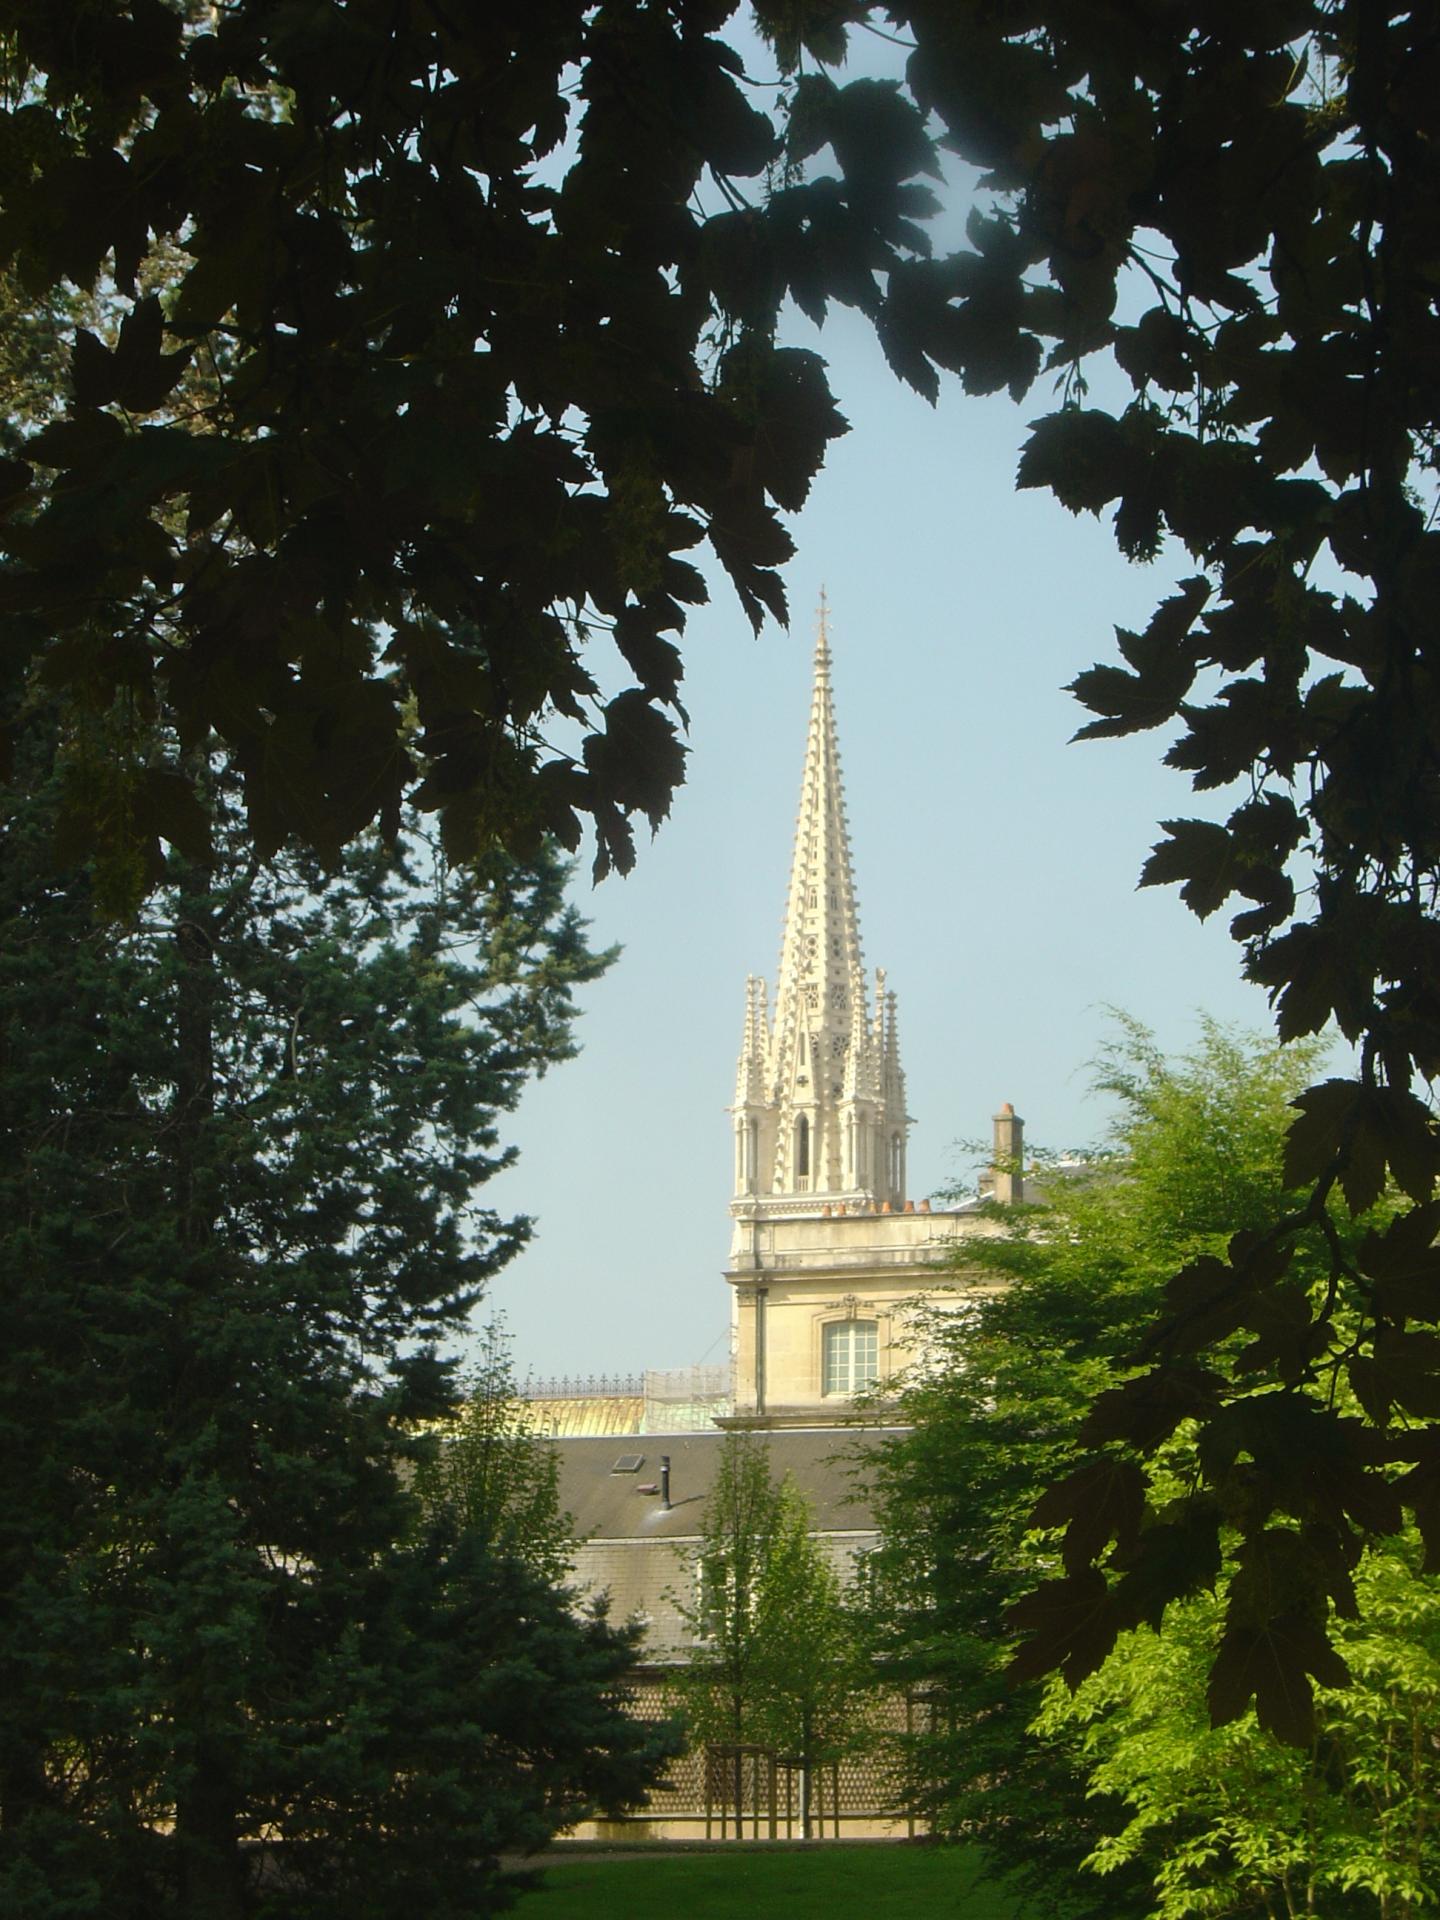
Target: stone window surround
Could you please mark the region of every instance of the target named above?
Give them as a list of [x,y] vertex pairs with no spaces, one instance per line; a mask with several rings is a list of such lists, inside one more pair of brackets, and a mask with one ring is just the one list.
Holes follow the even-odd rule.
[[811,1314],[811,1377],[816,1398],[834,1402],[849,1396],[836,1393],[826,1393],[824,1383],[824,1335],[826,1327],[861,1319],[873,1321],[876,1326],[876,1386],[883,1386],[891,1375],[893,1312],[849,1294],[839,1305],[818,1309]]

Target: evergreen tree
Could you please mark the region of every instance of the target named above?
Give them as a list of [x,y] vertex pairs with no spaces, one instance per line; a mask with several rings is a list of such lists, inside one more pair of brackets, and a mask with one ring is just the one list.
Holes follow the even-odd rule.
[[[51,863],[60,750],[32,711],[18,729],[22,797],[7,808],[0,885],[0,1266],[9,1339],[0,1362],[0,1574],[13,1601],[0,1636],[0,1906],[28,1917],[305,1915],[480,1914],[503,1898],[498,1849],[532,1845],[598,1800],[634,1800],[654,1773],[661,1747],[615,1703],[633,1639],[571,1609],[550,1582],[452,1515],[424,1515],[411,1481],[434,1442],[420,1431],[454,1404],[454,1365],[441,1352],[529,1226],[479,1205],[476,1190],[511,1157],[495,1133],[529,1076],[571,1053],[572,990],[606,965],[563,902],[558,864],[451,866],[413,819],[394,848],[360,842],[336,871],[289,847],[261,864],[239,830],[235,786],[218,761],[191,753],[187,776],[204,796],[137,924],[97,921],[85,868]],[[159,730],[147,777],[158,789],[175,777]]]

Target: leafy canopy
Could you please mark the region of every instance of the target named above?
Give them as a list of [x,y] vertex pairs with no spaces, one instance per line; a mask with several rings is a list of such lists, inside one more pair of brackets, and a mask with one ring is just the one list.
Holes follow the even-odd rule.
[[[294,833],[330,857],[375,819],[393,832],[404,796],[439,814],[451,855],[577,839],[582,814],[595,825],[598,869],[631,863],[630,815],[661,820],[681,772],[678,632],[706,586],[685,553],[707,538],[753,621],[785,610],[776,566],[792,552],[776,511],[801,505],[828,440],[844,429],[815,356],[775,345],[772,295],[755,294],[741,193],[778,155],[775,127],[745,99],[734,54],[714,36],[732,5],[498,4],[449,10],[364,0],[297,8],[256,0],[105,0],[60,14],[45,0],[5,9],[0,157],[0,260],[37,307],[93,289],[100,315],[75,331],[62,404],[0,467],[7,672],[43,656],[45,679],[78,714],[119,710],[128,723],[72,805],[92,833],[129,798],[144,760],[146,716],[163,703],[190,744],[215,734],[243,773],[249,830],[263,854]],[[608,633],[631,683],[607,698],[585,655],[592,634]],[[130,834],[183,839],[183,793],[141,811]],[[555,726],[579,738],[574,754],[547,744]],[[420,734],[407,745],[399,721],[413,703]]]
[[1045,1738],[1079,1736],[1090,1792],[1123,1802],[1126,1817],[1100,1839],[1084,1864],[1106,1882],[1138,1866],[1152,1884],[1147,1909],[1158,1920],[1282,1911],[1322,1911],[1339,1919],[1416,1914],[1429,1905],[1440,1861],[1434,1837],[1440,1778],[1430,1731],[1440,1698],[1440,1608],[1433,1582],[1418,1577],[1413,1540],[1377,1550],[1356,1572],[1359,1619],[1339,1624],[1338,1640],[1352,1678],[1345,1688],[1318,1691],[1313,1738],[1306,1746],[1282,1745],[1261,1732],[1252,1713],[1213,1728],[1204,1710],[1205,1678],[1220,1602],[1204,1593],[1176,1606],[1159,1631],[1143,1627],[1125,1635],[1111,1658],[1072,1695],[1057,1681],[1049,1686],[1038,1725]]
[[[1310,1608],[1345,1591],[1336,1569],[1414,1512],[1434,1565],[1440,1543],[1433,1419],[1440,1405],[1433,1196],[1440,1148],[1425,1089],[1439,1067],[1440,699],[1430,656],[1440,537],[1434,525],[1440,398],[1440,63],[1429,9],[1360,0],[1265,0],[1253,6],[1005,6],[924,1],[841,13],[912,37],[907,91],[947,145],[981,173],[964,246],[944,260],[895,260],[869,310],[894,367],[924,392],[949,368],[970,391],[1025,391],[1042,368],[1060,380],[1062,406],[1033,422],[1017,483],[1047,489],[1071,511],[1110,512],[1119,547],[1136,560],[1183,547],[1195,569],[1142,632],[1117,634],[1122,664],[1097,665],[1074,682],[1093,739],[1162,727],[1178,735],[1164,756],[1206,794],[1237,786],[1225,818],[1169,821],[1142,879],[1175,884],[1200,916],[1230,904],[1247,974],[1270,991],[1282,1039],[1319,1033],[1331,1020],[1357,1049],[1356,1070],[1296,1093],[1281,1207],[1176,1274],[1137,1355],[1145,1367],[1098,1408],[1085,1440],[1110,1449],[1086,1465],[1133,1511],[1145,1459],[1182,1417],[1198,1419],[1214,1462],[1308,1460],[1309,1474],[1270,1474],[1265,1497],[1238,1517],[1253,1566],[1253,1619],[1231,1621],[1233,1657],[1273,1660],[1286,1690],[1337,1667],[1323,1628],[1287,1626],[1292,1585]],[[801,73],[789,133],[803,154],[829,150],[848,173],[845,90]],[[1063,1608],[1105,1646],[1120,1620],[1089,1541],[1072,1543]],[[821,6],[760,9],[793,59],[835,57],[836,10]],[[1359,1241],[1336,1226],[1331,1198],[1361,1216],[1391,1186],[1415,1211]],[[1210,1384],[1228,1341],[1242,1327],[1250,1337],[1244,1387]],[[1270,1567],[1275,1530],[1305,1533],[1303,1563]],[[1317,1232],[1329,1251],[1324,1287],[1300,1284]],[[1249,1696],[1215,1677],[1214,1707],[1227,1715]],[[1063,1661],[1062,1641],[1042,1628],[1030,1658]],[[1338,1374],[1361,1403],[1353,1415],[1329,1391]]]
[[854,1734],[854,1704],[869,1678],[837,1570],[813,1532],[809,1506],[791,1479],[773,1482],[764,1440],[740,1431],[726,1435],[693,1563],[694,1594],[681,1610],[696,1641],[680,1688],[693,1733],[708,1743],[760,1745],[799,1760],[803,1771],[843,1750]]
[[415,1485],[425,1507],[496,1552],[514,1557],[555,1586],[563,1585],[572,1568],[575,1548],[573,1517],[559,1507],[559,1454],[536,1433],[533,1411],[517,1390],[507,1332],[497,1318],[486,1325],[478,1361],[459,1379],[459,1408],[438,1429],[439,1444],[419,1466]]
[[[1165,756],[1229,811],[1168,823],[1144,874],[1204,915],[1230,905],[1247,973],[1271,992],[1282,1037],[1340,1027],[1359,1065],[1298,1097],[1286,1211],[1177,1276],[1136,1376],[1099,1418],[1121,1482],[1163,1435],[1163,1406],[1204,1421],[1219,1452],[1306,1453],[1324,1490],[1282,1481],[1248,1539],[1259,1559],[1270,1520],[1305,1528],[1323,1566],[1400,1524],[1377,1467],[1391,1465],[1436,1553],[1440,1350],[1429,1250],[1440,1145],[1422,1089],[1440,1065],[1440,710],[1431,644],[1440,548],[1432,514],[1440,407],[1440,67],[1429,9],[1374,0],[1058,4],[1058,0],[757,0],[787,82],[756,105],[723,38],[732,0],[644,0],[473,8],[110,0],[60,13],[46,0],[13,0],[3,16],[6,104],[0,126],[0,257],[35,304],[96,288],[108,322],[75,332],[66,402],[1,468],[4,670],[41,676],[70,714],[74,833],[143,856],[192,830],[186,777],[151,779],[148,715],[163,702],[191,744],[216,734],[243,774],[250,831],[262,852],[295,833],[328,855],[413,793],[458,854],[596,827],[599,867],[629,863],[632,815],[660,819],[680,771],[677,634],[704,587],[684,554],[707,539],[753,618],[784,611],[776,570],[791,550],[779,516],[798,507],[840,421],[819,358],[778,344],[784,301],[819,319],[836,300],[867,315],[896,374],[932,396],[945,373],[979,394],[1059,380],[1061,404],[1034,420],[1017,477],[1077,512],[1110,512],[1120,548],[1139,561],[1178,545],[1195,568],[1144,629],[1075,681],[1091,737],[1178,728]],[[1337,1194],[1359,1215],[1392,1181],[1417,1212],[1353,1250],[1333,1235],[1327,1288],[1302,1300],[1288,1276]],[[928,230],[941,145],[979,173],[963,246],[937,258]],[[910,46],[903,83],[836,77],[851,27],[875,26]],[[1194,1383],[1239,1325],[1259,1344],[1244,1413]],[[607,698],[584,646],[608,630],[634,682]],[[1076,1545],[1071,1580],[1105,1639],[1104,1577]],[[1338,1364],[1365,1411],[1355,1419],[1311,1391]],[[574,755],[546,746],[555,717],[580,730]],[[398,718],[412,700],[421,732],[413,756]],[[1124,401],[1088,403],[1102,372]]]
[[[1125,1222],[1118,1267],[1126,1307],[1086,1365],[1088,1409],[1076,1404],[1050,1466],[1058,1475],[1030,1510],[1027,1523],[1059,1534],[1060,1567],[1011,1607],[1009,1619],[1030,1636],[1011,1664],[1012,1676],[1028,1680],[1057,1669],[1073,1689],[1102,1664],[1121,1632],[1162,1623],[1169,1605],[1209,1589],[1225,1569],[1223,1613],[1207,1684],[1208,1709],[1217,1726],[1238,1719],[1253,1700],[1260,1727],[1303,1746],[1313,1735],[1313,1685],[1344,1686],[1348,1669],[1329,1638],[1334,1616],[1355,1617],[1354,1572],[1366,1542],[1401,1529],[1403,1497],[1413,1493],[1347,1382],[1355,1373],[1354,1322],[1333,1275],[1426,1225],[1428,1212],[1398,1208],[1393,1198],[1356,1220],[1337,1195],[1321,1217],[1294,1218],[1293,1105],[1316,1062],[1314,1050],[1293,1049],[1241,1074],[1213,1072],[1232,1044],[1213,1032],[1208,1036],[1209,1084],[1173,1074],[1141,1044],[1138,1063],[1106,1077],[1128,1102],[1127,1155],[1103,1209]],[[1116,1258],[1115,1242],[1087,1216],[1089,1205],[1040,1216],[1033,1250],[981,1252],[981,1260],[1015,1261],[1086,1291]],[[1226,1259],[1237,1247],[1272,1245],[1277,1218],[1291,1234],[1283,1257],[1271,1256],[1263,1291],[1236,1288]],[[1173,1350],[1160,1366],[1146,1364],[1163,1341]]]
[[[1008,1887],[1050,1912],[1064,1886],[1066,1913],[1148,1913],[1146,1859],[1116,1856],[1103,1887],[1079,1869],[1126,1824],[1113,1797],[1094,1794],[1082,1722],[1057,1716],[1043,1739],[1032,1726],[1042,1701],[1042,1661],[1006,1673],[1015,1649],[1005,1612],[1048,1573],[1121,1535],[1132,1574],[1139,1503],[1128,1477],[1103,1471],[1069,1481],[1075,1429],[1152,1317],[1177,1262],[1223,1248],[1232,1225],[1270,1219],[1283,1189],[1281,1157],[1290,1099],[1316,1067],[1314,1048],[1269,1046],[1206,1022],[1192,1054],[1167,1060],[1144,1028],[1120,1016],[1095,1077],[1120,1103],[1112,1137],[1091,1153],[1026,1169],[1030,1205],[996,1211],[997,1234],[970,1237],[958,1252],[952,1293],[921,1311],[927,1359],[906,1381],[902,1413],[911,1426],[879,1450],[872,1491],[882,1535],[866,1580],[869,1645],[886,1674],[912,1697],[912,1729],[903,1743],[907,1802],[943,1835],[978,1838]],[[1212,1537],[1178,1506],[1143,1521],[1156,1565],[1205,1589],[1221,1568]],[[1047,1621],[1067,1637],[1045,1646],[1075,1674],[1104,1659],[1088,1613],[1058,1618],[1046,1586]],[[1143,1611],[1147,1590],[1139,1573],[1124,1587],[1123,1604]]]

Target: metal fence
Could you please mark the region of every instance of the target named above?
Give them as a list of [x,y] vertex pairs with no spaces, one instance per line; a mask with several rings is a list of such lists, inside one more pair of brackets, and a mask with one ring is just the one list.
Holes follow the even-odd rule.
[[[761,1748],[696,1748],[688,1749],[670,1763],[665,1780],[631,1818],[638,1821],[671,1820],[703,1822],[707,1835],[738,1838],[797,1837],[800,1826],[798,1762]],[[888,1820],[913,1821],[905,1805],[902,1743],[916,1722],[917,1704],[900,1691],[878,1690],[862,1703],[855,1740],[841,1757],[815,1766],[811,1779],[811,1828],[815,1837],[841,1837],[848,1827]],[[678,1711],[679,1691],[673,1677],[654,1670],[636,1683],[627,1701],[630,1712],[643,1722],[662,1719]]]
[[716,1415],[728,1413],[733,1409],[732,1369],[729,1364],[698,1364],[683,1368],[647,1371],[644,1376],[644,1429],[653,1433],[703,1431],[712,1427]]
[[597,1374],[526,1379],[521,1394],[530,1403],[576,1403],[586,1401],[634,1400],[641,1403],[641,1430],[653,1433],[703,1431],[713,1427],[715,1415],[728,1413],[733,1407],[732,1375],[729,1363],[701,1364],[675,1369],[653,1369],[631,1374]]
[[526,1400],[573,1400],[593,1398],[643,1397],[646,1375],[637,1373],[612,1375],[598,1374],[542,1378],[528,1377],[520,1390]]

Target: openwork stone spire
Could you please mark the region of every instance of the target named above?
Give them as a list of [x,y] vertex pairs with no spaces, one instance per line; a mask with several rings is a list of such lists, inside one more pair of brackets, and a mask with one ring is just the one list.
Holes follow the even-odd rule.
[[814,660],[814,683],[773,1017],[768,1014],[764,983],[752,977],[747,987],[747,1009],[735,1104],[737,1213],[810,1210],[827,1202],[900,1208],[905,1199],[905,1096],[895,1036],[894,998],[878,974],[873,1011],[865,984],[834,712],[827,606],[822,592]]

